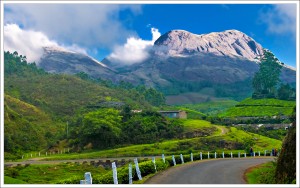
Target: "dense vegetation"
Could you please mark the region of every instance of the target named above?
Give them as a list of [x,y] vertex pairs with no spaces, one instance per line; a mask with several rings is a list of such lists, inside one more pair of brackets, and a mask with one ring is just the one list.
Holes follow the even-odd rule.
[[276,168],[276,162],[272,161],[261,165],[256,166],[255,168],[246,173],[246,178],[248,183],[251,184],[276,184],[275,175],[274,177],[274,172]]
[[232,151],[236,156],[238,151],[243,152],[249,152],[249,147],[253,147],[255,151],[271,150],[273,148],[280,148],[282,142],[279,140],[273,139],[260,135],[239,130],[233,127],[229,128],[222,126],[213,125],[206,121],[202,120],[189,120],[184,123],[184,127],[188,127],[183,132],[190,132],[193,130],[197,137],[191,138],[187,137],[183,137],[183,139],[176,139],[157,142],[150,144],[141,144],[121,147],[117,148],[98,151],[84,151],[81,153],[53,155],[43,158],[46,160],[54,160],[77,159],[107,157],[115,157],[138,156],[146,156],[161,155],[163,152],[165,155],[178,154],[188,154],[191,152],[207,152],[207,151],[220,153],[222,151],[228,152]]
[[290,116],[293,114],[293,110],[295,106],[295,101],[290,101],[275,99],[255,99],[247,98],[225,112],[219,115],[219,117],[262,117],[283,116]]
[[186,104],[178,106],[178,108],[182,109],[185,108],[196,111],[201,112],[207,115],[208,116],[213,116],[219,114],[223,112],[229,108],[234,106],[239,102],[232,100],[228,100],[224,99],[226,100],[217,100],[211,101],[195,104]]
[[[170,86],[157,86],[157,89],[166,95],[166,96],[171,95],[178,95],[183,93],[192,92],[198,92],[204,89],[208,89],[213,91],[211,96],[209,97],[224,98],[230,98],[238,101],[251,96],[252,90],[251,86],[249,89],[249,85],[251,85],[251,80],[250,78],[242,81],[234,82],[236,83],[221,84],[213,83],[206,81],[200,82],[186,81],[178,80],[167,78],[167,80],[171,83]],[[177,102],[180,103],[180,101]]]
[[[71,176],[79,176],[83,177],[84,172],[90,172],[93,174],[99,174],[108,172],[101,166],[96,166],[85,164],[80,164],[82,165],[71,163],[62,163],[58,164],[49,164],[31,165],[11,167],[6,167],[3,175],[20,180],[27,184],[46,184],[55,183],[63,179],[67,179]],[[5,183],[9,183],[7,179],[5,179]],[[80,182],[78,180],[77,184]]]
[[133,113],[129,107],[126,105],[122,111],[110,108],[101,109],[84,114],[82,119],[81,117],[75,122],[71,126],[72,133],[70,142],[81,147],[79,149],[85,146],[90,149],[92,148],[103,149],[119,145],[134,144],[151,143],[166,139],[179,138],[183,130],[183,125],[179,120],[173,119],[167,119],[161,116],[159,113],[147,111],[139,113]]
[[[132,109],[137,109],[145,111],[149,111],[157,109],[154,105],[159,106],[164,104],[164,95],[151,88],[148,89],[142,86],[132,87],[134,86],[122,82],[118,85],[103,81],[90,79],[86,74],[81,73],[74,76],[70,75],[61,75],[48,73],[40,69],[33,63],[28,63],[25,56],[20,55],[16,52],[12,53],[4,52],[4,65],[5,73],[4,77],[5,85],[5,139],[5,159],[15,159],[14,155],[20,156],[20,152],[48,149],[58,144],[58,141],[67,137],[67,125],[70,121],[70,126],[75,125],[80,125],[72,122],[83,122],[82,114],[86,115],[85,121],[88,122],[88,113],[95,112],[100,109],[104,111],[108,110],[112,108],[120,112],[123,107],[127,105]],[[80,139],[84,140],[81,136]]]
[[253,93],[252,97],[255,98],[277,98],[285,100],[295,100],[296,96],[295,93],[296,93],[295,89],[291,88],[288,84],[283,84],[282,82],[279,88],[278,87],[278,86],[280,82],[280,78],[279,78],[281,71],[282,65],[280,61],[269,51],[268,50],[264,50],[264,54],[259,65],[260,66],[259,70],[255,75],[252,82],[254,92]]
[[273,138],[279,140],[283,140],[287,133],[287,130],[283,128],[274,129],[274,128],[270,126],[271,127],[266,127],[262,126],[260,127],[248,125],[242,125],[240,126],[236,126],[236,128],[241,130],[254,133],[265,136],[271,138]]
[[275,173],[276,182],[279,183],[283,183],[287,184],[292,183],[296,183],[296,155],[297,157],[296,148],[296,144],[297,146],[296,139],[296,110],[295,110],[293,118],[294,118],[293,126],[292,127],[289,131],[283,143],[282,147],[282,151],[279,156],[277,161],[277,165]]
[[256,168],[246,174],[249,183],[260,184],[296,184],[296,166],[297,168],[296,161],[296,109],[293,115],[293,126],[289,130],[283,142],[281,151],[277,160],[278,161],[267,163]]

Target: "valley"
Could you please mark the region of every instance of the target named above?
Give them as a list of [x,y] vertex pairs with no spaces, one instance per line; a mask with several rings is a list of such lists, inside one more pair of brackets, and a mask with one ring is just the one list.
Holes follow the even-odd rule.
[[[181,153],[187,160],[193,152],[198,157],[199,152],[203,152],[203,156],[207,157],[208,152],[220,156],[223,151],[228,156],[237,157],[244,153],[249,155],[250,148],[257,152],[271,152],[274,148],[281,151],[284,139],[295,120],[296,98],[295,84],[296,71],[284,65],[269,51],[263,48],[250,37],[239,31],[232,30],[204,35],[196,35],[186,31],[172,30],[157,39],[151,52],[152,56],[142,62],[126,66],[121,66],[108,57],[100,62],[88,56],[59,48],[44,48],[44,56],[39,63],[27,62],[26,56],[13,52],[5,52],[4,134],[5,182],[22,183],[58,184],[65,183],[70,184],[79,182],[82,175],[87,171],[97,174],[93,179],[98,183],[112,183],[110,166],[83,164],[73,161],[63,162],[65,160],[96,160],[132,158],[138,158],[142,160],[140,164],[144,175],[149,176],[155,174],[151,161],[142,159],[165,154],[167,163],[157,160],[158,171],[168,169],[172,163],[171,155],[175,155],[178,159]],[[122,166],[120,170],[120,181],[128,184],[128,167]],[[184,112],[187,116],[174,118],[174,113]],[[30,164],[30,161],[37,161],[44,164]],[[58,180],[53,176],[65,173]],[[163,115],[164,110],[172,114],[168,116]],[[22,162],[16,166],[9,166],[15,162]],[[50,161],[62,162],[57,164],[50,164]],[[135,183],[139,183],[135,173],[134,177]],[[125,164],[132,162],[127,160]]]

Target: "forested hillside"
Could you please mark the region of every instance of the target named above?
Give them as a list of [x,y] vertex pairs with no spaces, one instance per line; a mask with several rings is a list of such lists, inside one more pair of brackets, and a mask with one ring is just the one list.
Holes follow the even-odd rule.
[[131,109],[137,109],[146,111],[150,111],[163,104],[165,99],[162,94],[151,88],[147,89],[142,86],[134,87],[123,82],[117,85],[101,80],[94,80],[89,78],[84,72],[76,75],[52,74],[46,72],[40,69],[33,63],[28,63],[25,56],[20,55],[16,52],[13,53],[5,52],[5,60],[4,64],[5,70],[5,74],[4,78],[5,86],[5,152],[16,154],[26,151],[40,150],[49,148],[56,144],[60,139],[66,138],[66,128],[67,122],[70,122],[70,133],[72,130],[72,123],[77,121],[85,114],[102,109],[107,109],[112,108],[121,111],[126,105]]

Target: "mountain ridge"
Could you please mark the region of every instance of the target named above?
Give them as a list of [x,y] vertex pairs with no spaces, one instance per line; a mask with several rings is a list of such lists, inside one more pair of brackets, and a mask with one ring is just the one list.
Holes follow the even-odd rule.
[[[84,72],[88,74],[92,77],[110,80],[114,82],[126,81],[136,85],[143,85],[156,88],[168,95],[177,95],[188,92],[197,92],[201,94],[202,90],[206,87],[210,88],[219,97],[235,97],[242,99],[250,96],[252,91],[251,80],[259,68],[260,59],[263,55],[264,48],[252,38],[240,31],[232,29],[221,32],[214,32],[206,34],[196,34],[183,30],[172,30],[160,36],[154,43],[154,45],[149,52],[149,57],[142,62],[129,65],[112,62],[107,58],[104,58],[99,65],[94,60],[87,56],[83,59],[81,55],[71,53],[49,54],[42,61],[39,66],[49,71],[49,67],[53,64],[52,69],[57,69],[55,72],[73,74],[80,72]],[[285,83],[296,84],[296,74],[295,70],[281,63],[283,67],[281,76],[281,80]],[[101,66],[102,63],[107,66]]]
[[[237,57],[243,57],[247,59],[255,61],[257,57],[261,56],[263,53],[263,47],[252,38],[248,36],[244,33],[237,30],[226,30],[222,32],[213,32],[206,34],[202,34],[198,35],[184,30],[171,30],[163,35],[155,41],[154,45],[159,47],[157,50],[161,50],[160,46],[164,46],[167,47],[167,55],[175,56],[188,54],[187,55],[202,53],[212,53],[216,55],[222,56]],[[161,54],[158,51],[157,54]],[[165,50],[162,51],[166,52]]]

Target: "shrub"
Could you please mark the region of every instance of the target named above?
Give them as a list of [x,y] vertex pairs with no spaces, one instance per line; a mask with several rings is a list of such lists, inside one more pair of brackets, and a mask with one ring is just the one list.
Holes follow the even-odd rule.
[[[113,173],[111,169],[109,172],[99,175],[92,176],[93,180],[93,184],[113,184]],[[142,177],[146,176],[150,174],[156,173],[154,166],[152,162],[153,161],[147,161],[139,163],[139,168],[141,172]],[[118,183],[121,184],[128,184],[129,182],[129,170],[128,166],[124,166],[117,169],[118,179]],[[57,184],[79,184],[81,180],[85,178],[83,177],[77,176],[73,176],[73,177],[57,182]],[[169,163],[166,159],[166,163],[165,163],[161,160],[157,160],[156,163],[156,167],[157,171],[161,171],[169,167]],[[136,175],[135,165],[132,165],[132,172],[133,180],[138,180],[137,173]]]

